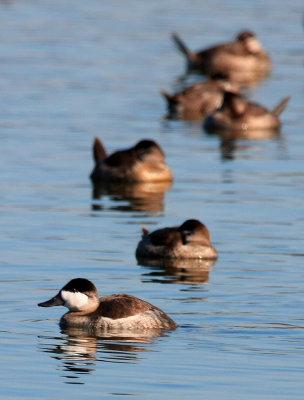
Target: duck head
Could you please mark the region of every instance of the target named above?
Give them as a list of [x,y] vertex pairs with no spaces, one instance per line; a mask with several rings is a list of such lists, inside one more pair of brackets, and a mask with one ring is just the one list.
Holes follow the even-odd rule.
[[67,307],[70,311],[77,312],[92,312],[96,310],[99,304],[99,299],[97,290],[94,284],[90,281],[86,279],[80,278],[76,278],[68,282],[58,293],[58,294],[49,300],[38,304],[38,306],[43,307],[63,306]]
[[210,246],[211,244],[211,237],[210,233],[208,229],[204,224],[199,221],[195,219],[191,219],[186,221],[177,229],[181,232],[182,236],[183,243],[186,244],[192,242],[192,243],[196,242],[206,246]]
[[254,54],[260,53],[263,49],[261,44],[254,33],[246,30],[239,33],[236,38],[238,42],[242,43],[249,53]]

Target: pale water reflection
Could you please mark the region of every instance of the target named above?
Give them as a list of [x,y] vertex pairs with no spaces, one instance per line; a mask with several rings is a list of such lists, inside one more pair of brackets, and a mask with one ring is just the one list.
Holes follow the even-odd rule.
[[138,332],[127,331],[123,332],[119,331],[90,333],[86,331],[72,328],[61,330],[62,336],[54,336],[42,335],[38,336],[38,349],[42,352],[49,354],[51,358],[58,360],[60,363],[59,368],[62,378],[68,379],[63,383],[74,384],[84,384],[83,375],[95,373],[97,368],[96,364],[100,362],[107,363],[122,363],[133,364],[139,362],[145,358],[143,353],[153,351],[153,344],[158,337],[166,337],[170,334],[163,330],[156,329],[138,333]]
[[[253,158],[256,156],[253,154],[260,152],[267,146],[267,139],[273,142],[278,144],[279,148],[283,145],[284,141],[283,137],[280,134],[280,132],[274,132],[274,136],[272,132],[267,132],[262,142],[258,139],[252,138],[248,139],[241,136],[246,136],[244,135],[238,135],[238,137],[231,137],[227,133],[224,135],[220,135],[220,142],[219,146],[221,154],[223,160],[232,160],[236,158]],[[256,134],[260,135],[261,131]],[[265,135],[264,131],[261,135]],[[266,136],[269,135],[269,137]]]
[[205,260],[185,259],[181,260],[171,259],[164,259],[142,258],[138,257],[138,264],[144,267],[146,267],[153,270],[150,272],[146,272],[142,273],[142,281],[146,281],[162,283],[172,283],[194,285],[206,283],[209,278],[209,274],[212,267],[216,262],[216,260]]
[[92,196],[93,200],[92,209],[96,211],[104,209],[103,200],[103,196],[110,196],[111,200],[115,203],[117,202],[117,206],[111,206],[111,209],[122,211],[134,211],[157,212],[163,211],[166,191],[169,191],[172,186],[172,182],[162,182],[148,183],[144,182],[123,184],[118,182],[106,182],[104,183],[99,183],[93,184],[93,191]]

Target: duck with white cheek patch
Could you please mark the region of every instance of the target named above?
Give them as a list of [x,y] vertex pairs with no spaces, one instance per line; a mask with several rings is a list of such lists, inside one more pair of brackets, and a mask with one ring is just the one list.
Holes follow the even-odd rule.
[[113,329],[128,330],[167,329],[176,329],[177,325],[165,312],[153,305],[131,295],[125,294],[117,294],[106,296],[99,298],[97,290],[94,284],[86,279],[80,278],[76,278],[67,283],[59,292],[56,296],[45,302],[39,303],[38,306],[43,307],[49,307],[62,305],[70,309],[67,313],[63,315],[60,321],[61,328],[71,328],[94,329],[109,330]]

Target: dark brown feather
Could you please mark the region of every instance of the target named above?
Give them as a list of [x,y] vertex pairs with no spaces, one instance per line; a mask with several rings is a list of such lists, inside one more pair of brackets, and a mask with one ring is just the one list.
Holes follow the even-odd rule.
[[165,228],[157,230],[149,234],[150,239],[152,244],[155,246],[171,246],[176,244],[180,241],[182,241],[182,237],[181,233],[177,230],[179,228],[177,227],[167,227],[169,228]]
[[116,319],[129,317],[150,310],[157,310],[162,311],[158,309],[158,308],[147,302],[131,295],[125,294],[115,294],[107,296],[100,298],[100,305],[98,309],[94,313],[98,317],[102,316],[107,318]]

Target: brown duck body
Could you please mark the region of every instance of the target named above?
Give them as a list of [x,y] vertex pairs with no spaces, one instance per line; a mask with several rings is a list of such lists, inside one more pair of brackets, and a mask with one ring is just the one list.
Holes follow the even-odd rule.
[[242,131],[259,130],[278,129],[281,124],[279,117],[288,104],[289,97],[284,98],[271,112],[266,108],[260,105],[253,103],[247,101],[243,96],[232,93],[226,93],[223,105],[220,109],[216,111],[205,120],[205,126],[207,130],[222,131],[222,130],[235,131],[237,130]]
[[60,321],[61,328],[73,328],[89,330],[101,330],[106,331],[117,330],[121,331],[125,330],[140,331],[144,331],[150,329],[174,329],[178,326],[166,313],[157,307],[143,300],[128,294],[115,294],[99,298],[97,290],[94,284],[86,279],[80,278],[76,278],[67,283],[59,292],[56,296],[45,302],[37,304],[38,306],[45,307],[49,307],[62,305],[68,308],[70,311],[63,315]]
[[238,92],[238,87],[237,87],[229,82],[222,79],[212,79],[201,83],[197,83],[180,92],[171,95],[163,90],[162,93],[164,97],[165,97],[168,103],[169,118],[174,118],[174,117],[185,120],[201,120],[212,113],[222,105],[224,96],[224,91],[228,90]]
[[125,294],[114,294],[100,298],[100,302],[99,306],[94,312],[83,315],[79,315],[79,313],[71,311],[63,315],[60,321],[60,326],[64,328],[66,327],[108,330],[135,330],[158,329],[175,329],[177,325],[167,314],[157,307],[145,301],[131,295]]
[[235,41],[224,43],[196,52],[190,51],[180,38],[174,33],[173,38],[178,47],[187,58],[188,68],[189,71],[195,70],[208,75],[219,73],[229,74],[229,79],[244,83],[257,80],[261,77],[266,76],[271,72],[272,64],[269,55],[263,49],[259,41],[253,33],[248,31],[244,31],[237,35]]
[[93,148],[94,159],[95,161],[95,166],[91,174],[91,178],[94,182],[111,181],[136,182],[150,182],[173,181],[173,176],[172,172],[166,164],[165,155],[157,143],[151,140],[143,140],[139,142],[134,146],[128,149],[115,152],[108,156],[100,140],[96,137]]
[[211,244],[210,234],[206,226],[197,220],[188,220],[178,227],[171,227],[160,229],[150,233],[145,229],[143,229],[143,235],[141,240],[138,244],[136,251],[136,256],[139,258],[147,257],[148,258],[160,258],[183,259],[213,259],[217,258],[217,251]]

